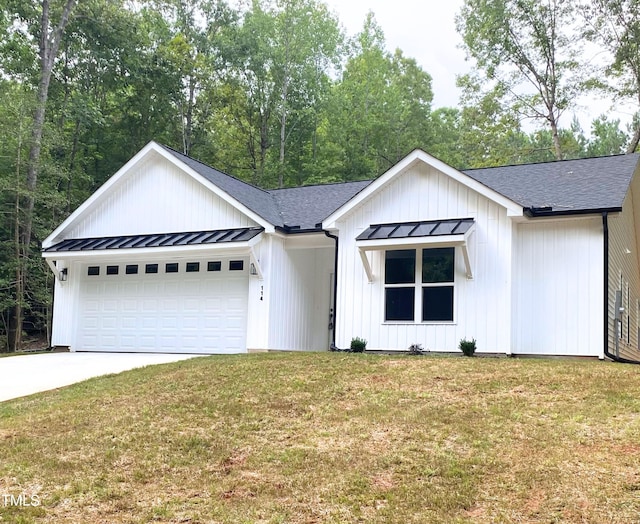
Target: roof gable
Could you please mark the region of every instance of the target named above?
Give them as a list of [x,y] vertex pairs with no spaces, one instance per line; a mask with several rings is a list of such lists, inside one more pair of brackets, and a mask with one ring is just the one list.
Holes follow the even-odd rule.
[[393,180],[418,164],[423,163],[437,170],[507,209],[507,213],[511,216],[519,216],[523,214],[522,206],[496,191],[488,185],[483,184],[464,173],[455,169],[421,150],[415,150],[371,183],[354,197],[337,209],[323,221],[323,227],[327,229],[334,229],[338,221],[357,206],[370,198]]
[[[161,158],[173,165],[175,170],[191,178],[196,187],[204,186],[205,194],[212,194],[217,195],[223,203],[248,220],[267,230],[273,231],[274,225],[228,193],[208,178],[196,171],[175,155],[169,153],[167,149],[154,142],[150,142],[128,162],[112,176],[81,205],[42,242],[43,248],[47,249],[53,244],[65,238],[65,235],[78,236],[77,232],[73,233],[79,224],[94,213],[111,198],[115,191],[120,191],[124,183],[129,184],[128,175],[134,175],[150,161]],[[123,234],[121,231],[114,234]],[[267,193],[267,198],[271,197]]]

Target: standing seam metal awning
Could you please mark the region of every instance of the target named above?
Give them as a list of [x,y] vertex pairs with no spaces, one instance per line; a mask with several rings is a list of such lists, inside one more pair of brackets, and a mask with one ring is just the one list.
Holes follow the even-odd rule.
[[259,234],[265,229],[252,227],[254,228],[245,228],[189,232],[101,237],[74,239],[66,239],[44,250],[44,252],[57,252],[80,251],[112,249],[162,247],[242,242],[250,240]]
[[413,247],[420,245],[461,246],[466,268],[467,278],[471,279],[473,276],[467,242],[474,230],[475,222],[474,218],[463,218],[461,219],[453,219],[421,221],[370,225],[366,230],[356,237],[356,242],[369,283],[373,282],[373,273],[366,251],[390,249],[388,248],[399,249],[403,247]]
[[88,256],[93,256],[92,251],[97,255],[103,256],[112,249],[114,253],[121,249],[126,253],[130,250],[140,249],[140,253],[148,253],[167,248],[182,248],[199,246],[200,250],[233,248],[233,246],[248,250],[251,264],[251,274],[262,280],[263,275],[259,260],[253,248],[253,244],[259,241],[258,237],[265,229],[261,227],[242,228],[202,231],[102,237],[71,239],[66,239],[43,250],[43,255],[52,271],[60,281],[64,281],[60,268],[55,260],[77,257],[81,255]]

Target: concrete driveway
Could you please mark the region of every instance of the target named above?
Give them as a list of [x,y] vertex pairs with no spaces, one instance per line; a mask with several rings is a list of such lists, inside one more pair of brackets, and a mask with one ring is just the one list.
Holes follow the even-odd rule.
[[70,353],[50,353],[27,355],[22,355],[0,358],[0,402],[68,385],[101,375],[117,373],[139,367],[177,361],[195,357],[199,355],[128,353]]

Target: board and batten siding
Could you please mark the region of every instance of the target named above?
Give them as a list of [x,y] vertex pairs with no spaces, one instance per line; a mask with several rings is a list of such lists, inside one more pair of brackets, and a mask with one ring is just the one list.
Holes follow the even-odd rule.
[[[336,341],[337,347],[348,348],[353,337],[362,337],[368,340],[367,350],[406,350],[413,343],[421,344],[425,350],[450,352],[458,350],[459,341],[464,338],[477,340],[478,352],[510,353],[511,311],[511,256],[512,224],[506,209],[430,166],[419,164],[394,178],[389,184],[349,213],[338,223],[339,253]],[[455,257],[454,323],[384,322],[384,251],[372,251],[368,253],[375,280],[369,284],[359,255],[355,238],[366,228],[373,224],[471,217],[475,219],[475,232],[470,236],[469,251],[474,279],[467,279],[461,249],[457,247]]]
[[[80,283],[80,279],[76,278],[69,278],[67,281],[61,282],[56,277],[54,287],[54,294],[52,318],[55,320],[52,324],[51,343],[52,347],[72,347],[75,336],[77,310],[74,306],[77,302],[79,294]],[[66,267],[70,275],[80,271],[80,263],[57,261],[58,270]]]
[[269,338],[269,348],[275,350],[329,350],[330,277],[334,269],[334,249],[325,247],[319,248],[288,248],[286,239],[273,235],[270,256],[270,265],[268,289],[270,303]]
[[517,224],[514,231],[515,238],[513,304],[513,354],[591,356],[603,358],[603,251],[602,220],[600,216],[577,219],[537,219]]
[[80,217],[76,225],[65,234],[65,238],[89,238],[93,237],[223,229],[256,226],[252,220],[161,155],[153,153],[118,181],[85,216]]
[[[637,222],[640,217],[640,211],[634,208],[640,204],[640,179],[636,171],[632,180],[630,189],[627,194],[621,214],[612,214],[608,216],[609,234],[609,276],[608,315],[609,319],[608,328],[608,350],[611,354],[616,355],[616,337],[621,334],[619,338],[618,355],[623,358],[636,361],[640,360],[638,333],[640,326],[639,310],[640,306],[640,275],[638,243],[639,232]],[[624,310],[621,316],[622,320],[622,328],[619,333],[615,320],[615,302],[617,289],[622,291],[622,303]]]

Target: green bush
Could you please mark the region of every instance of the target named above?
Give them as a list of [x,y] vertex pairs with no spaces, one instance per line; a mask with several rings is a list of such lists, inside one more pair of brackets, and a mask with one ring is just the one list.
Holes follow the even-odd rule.
[[474,339],[471,340],[461,339],[459,345],[459,349],[463,352],[464,356],[473,357],[476,350],[476,340]]
[[363,352],[366,348],[367,342],[366,340],[359,337],[354,337],[351,341],[350,348],[351,352],[355,352],[358,353]]
[[420,355],[424,353],[423,345],[416,343],[410,345],[408,349],[408,353],[411,355]]

